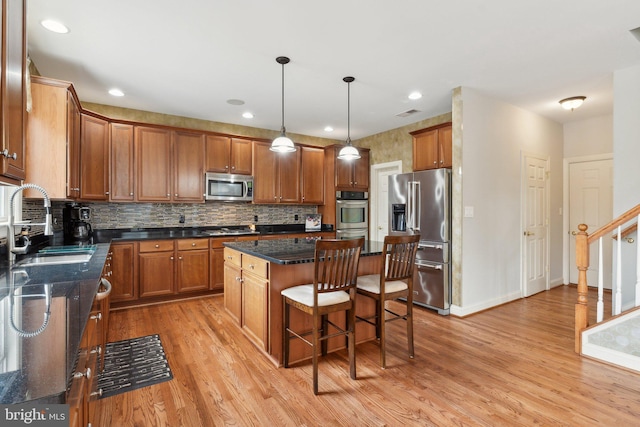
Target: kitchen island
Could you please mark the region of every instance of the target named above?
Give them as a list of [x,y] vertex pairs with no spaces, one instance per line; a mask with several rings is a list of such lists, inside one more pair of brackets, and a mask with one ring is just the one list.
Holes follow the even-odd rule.
[[[313,282],[314,274],[314,259],[315,239],[299,238],[225,243],[225,273],[224,286],[225,308],[250,339],[279,367],[282,363],[282,320],[283,312],[281,292],[285,288]],[[382,242],[367,241],[362,249],[358,271],[358,275],[373,274],[379,272],[382,260]],[[311,357],[311,348],[298,340],[292,340],[291,345],[290,358],[292,362]],[[361,322],[356,325],[356,343],[375,339],[375,328],[367,323]],[[291,324],[300,331],[309,329],[312,318],[298,310],[291,310]],[[376,309],[372,300],[358,295],[356,302],[356,311],[359,316],[372,315]],[[329,352],[345,347],[344,337],[336,337],[329,340]],[[337,313],[330,318],[339,324],[344,324],[344,313]]]

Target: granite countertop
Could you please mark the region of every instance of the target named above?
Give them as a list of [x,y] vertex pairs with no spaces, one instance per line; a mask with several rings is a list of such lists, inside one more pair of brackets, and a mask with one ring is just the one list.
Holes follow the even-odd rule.
[[[263,240],[239,242],[225,242],[223,246],[258,257],[277,264],[294,264],[314,262],[315,242],[316,238],[297,238],[293,239]],[[383,242],[373,241],[366,241],[361,253],[361,257],[378,255],[382,254]]]
[[[47,403],[64,403],[64,395],[73,369],[79,346],[100,281],[101,275],[110,244],[98,244],[89,262],[59,265],[23,266],[18,263],[11,265],[6,260],[0,262],[0,337],[3,344],[3,362],[0,366],[0,403],[18,403],[28,401]],[[43,330],[37,333],[43,327],[47,306],[47,293],[51,296],[49,320]]]

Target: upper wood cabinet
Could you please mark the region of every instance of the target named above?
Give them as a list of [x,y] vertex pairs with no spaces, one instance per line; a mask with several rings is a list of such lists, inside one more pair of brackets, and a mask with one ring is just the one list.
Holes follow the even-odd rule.
[[334,149],[336,159],[335,160],[335,184],[336,190],[355,191],[353,190],[367,191],[369,187],[369,150],[359,149],[361,158],[354,160],[342,160],[337,158],[341,146],[336,146]]
[[135,199],[135,188],[134,135],[134,126],[129,124],[115,123],[110,123],[111,129],[110,134],[111,142],[110,146],[111,152],[110,159],[110,200],[116,202],[133,202]]
[[254,142],[253,147],[254,199],[254,203],[260,204],[289,203],[289,204],[300,203],[300,185],[301,151],[299,147],[296,147],[296,151],[291,153],[277,153],[270,150],[270,143],[264,142]]
[[245,139],[214,135],[206,135],[206,172],[213,172],[252,175],[252,141]]
[[409,133],[413,136],[413,171],[441,168],[452,168],[452,127],[451,123],[445,123],[436,126]]
[[105,201],[109,200],[109,155],[110,125],[108,121],[102,118],[92,116],[82,113],[81,120],[80,167],[80,200]]
[[134,132],[135,155],[137,168],[137,179],[136,200],[143,202],[170,202],[172,198],[171,140],[171,131],[163,128],[136,126]]
[[[26,160],[26,173],[25,180],[30,183],[38,184],[44,188],[51,199],[74,199],[80,196],[79,171],[80,124],[81,124],[79,104],[71,83],[56,80],[33,76],[31,82],[32,109],[28,116],[27,129],[26,147],[29,154]],[[26,190],[24,196],[32,198],[42,198],[40,191]]]
[[173,175],[174,179],[173,188],[173,201],[178,202],[199,202],[204,201],[204,171],[205,139],[203,133],[180,131],[173,131]]
[[25,143],[27,117],[26,108],[26,73],[27,69],[26,56],[26,0],[2,0],[2,20],[0,24],[0,43],[2,47],[0,71],[0,135],[1,139],[0,156],[0,172],[7,182],[18,184],[20,180],[24,179],[26,174]]
[[320,205],[324,204],[324,149],[303,146],[301,149],[301,177],[300,181],[301,189],[301,203],[308,204]]

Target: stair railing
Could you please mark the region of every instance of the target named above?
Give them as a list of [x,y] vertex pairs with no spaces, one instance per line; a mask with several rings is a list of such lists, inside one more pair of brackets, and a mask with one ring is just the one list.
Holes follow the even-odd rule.
[[[582,344],[581,339],[583,330],[589,326],[588,313],[588,294],[587,271],[589,267],[589,252],[591,244],[598,242],[599,255],[598,260],[599,265],[598,274],[598,295],[596,321],[600,323],[603,319],[604,308],[603,295],[603,261],[602,246],[604,238],[611,238],[611,233],[616,230],[615,238],[617,239],[617,259],[615,289],[612,313],[614,315],[620,314],[622,302],[622,284],[621,241],[637,229],[637,225],[640,220],[640,205],[638,205],[589,235],[587,231],[588,227],[585,223],[578,226],[579,231],[575,233],[576,241],[576,263],[578,271],[577,302],[575,306],[575,352],[581,353]],[[636,242],[637,254],[636,264],[635,307],[640,306],[640,248]],[[636,223],[623,231],[621,226],[635,219]]]

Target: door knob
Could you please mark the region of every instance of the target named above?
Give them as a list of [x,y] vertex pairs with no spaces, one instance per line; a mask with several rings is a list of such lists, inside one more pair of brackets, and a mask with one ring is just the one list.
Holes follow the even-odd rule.
[[575,236],[579,233],[577,231],[573,230],[572,232],[571,230],[571,235]]
[[536,233],[528,232],[530,231],[525,231],[524,234],[526,236],[531,236],[535,234]]

